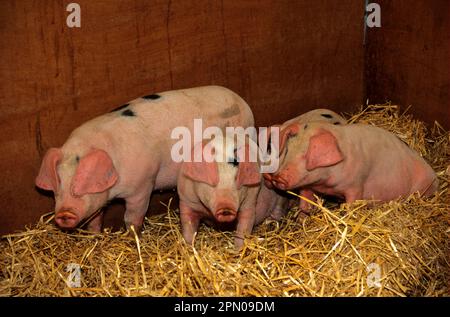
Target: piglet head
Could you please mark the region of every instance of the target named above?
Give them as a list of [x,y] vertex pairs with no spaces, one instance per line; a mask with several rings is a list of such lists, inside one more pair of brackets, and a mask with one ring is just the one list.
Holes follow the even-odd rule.
[[62,228],[75,228],[82,219],[91,215],[106,203],[108,196],[107,191],[118,181],[118,176],[111,159],[105,151],[96,149],[91,151],[81,158],[70,155],[64,159],[61,149],[53,149],[48,151],[43,160],[39,174],[36,179],[36,185],[42,189],[51,190],[55,193],[55,198],[56,202],[55,209],[55,221]]
[[[305,133],[304,137],[300,138],[294,147],[290,148],[284,164],[276,174],[271,175],[270,179],[275,186],[281,189],[286,190],[295,188],[304,185],[302,182],[307,182],[309,176],[312,182],[316,178],[320,179],[321,168],[324,168],[336,165],[344,159],[343,155],[339,147],[336,137],[329,131],[322,128],[314,129],[313,134]],[[307,149],[305,153],[303,149],[307,143]],[[313,177],[309,175],[314,172],[317,175]]]
[[[222,222],[230,222],[236,219],[239,207],[239,202],[247,193],[246,187],[259,186],[261,182],[261,176],[259,172],[259,165],[257,159],[257,148],[256,143],[252,142],[246,138],[246,143],[230,152],[233,153],[225,153],[224,157],[226,162],[222,162],[222,167],[220,170],[229,175],[225,178],[225,182],[216,190],[214,209],[213,213],[217,221]],[[234,179],[228,177],[236,175]],[[250,148],[250,143],[254,147]],[[228,142],[232,139],[227,139]],[[234,146],[229,149],[234,148]]]

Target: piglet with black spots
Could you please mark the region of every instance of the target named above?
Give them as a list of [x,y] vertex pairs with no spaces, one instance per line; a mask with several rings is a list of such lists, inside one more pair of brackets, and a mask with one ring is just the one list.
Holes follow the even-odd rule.
[[[195,118],[203,118],[203,127],[214,126],[223,129],[228,126],[241,126],[245,128],[254,125],[253,114],[244,100],[228,89],[216,86],[201,87],[165,92],[146,96],[132,101],[113,112],[94,118],[74,130],[62,147],[49,149],[44,158],[35,184],[42,189],[54,191],[55,197],[55,221],[62,228],[74,228],[84,219],[89,218],[110,200],[117,197],[124,199],[126,203],[125,222],[127,226],[133,225],[139,231],[148,208],[151,192],[155,190],[175,187],[178,173],[181,163],[174,161],[171,156],[171,147],[178,141],[171,138],[171,131],[177,127],[186,127],[192,132]],[[102,216],[100,212],[88,225],[89,230],[100,232],[102,224]]]
[[361,124],[337,125],[320,122],[312,122],[301,124],[294,123],[284,128],[280,133],[280,147],[285,154],[277,172],[269,176],[273,185],[284,190],[290,190],[296,188],[304,189],[303,193],[310,193],[308,198],[313,199],[313,193],[335,196],[347,202],[352,202],[356,200],[388,201],[407,196],[416,192],[426,196],[434,194],[438,187],[438,180],[434,171],[420,155],[403,142],[395,135],[383,129],[374,126]]

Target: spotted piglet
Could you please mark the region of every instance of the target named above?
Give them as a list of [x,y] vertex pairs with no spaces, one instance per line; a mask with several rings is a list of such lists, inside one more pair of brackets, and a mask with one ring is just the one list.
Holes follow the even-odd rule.
[[[74,130],[62,147],[49,149],[44,158],[35,184],[40,188],[53,191],[55,195],[55,221],[62,228],[74,228],[84,219],[88,218],[111,199],[116,197],[125,199],[126,207],[124,219],[127,226],[134,225],[137,231],[141,228],[149,203],[152,190],[171,188],[176,186],[178,172],[181,164],[171,158],[171,148],[178,141],[171,138],[173,128],[186,127],[192,132],[195,118],[203,119],[203,126],[214,126],[224,129],[228,126],[239,126],[246,127],[253,126],[254,122],[251,110],[244,100],[228,89],[216,86],[201,87],[165,92],[146,96],[134,100],[113,112],[94,118]],[[89,230],[100,231],[102,223],[102,215],[98,214],[88,225]]]
[[[352,202],[356,200],[388,201],[409,195],[416,192],[426,196],[433,194],[438,189],[438,180],[434,171],[421,156],[393,134],[383,129],[374,126],[361,124],[341,125],[333,125],[329,123],[312,122],[301,124],[291,124],[280,132],[280,148],[284,150],[285,156],[277,172],[268,177],[275,187],[285,190],[290,190],[296,188],[307,189],[309,193],[316,193],[335,196],[347,202]],[[308,198],[313,199],[312,194]]]

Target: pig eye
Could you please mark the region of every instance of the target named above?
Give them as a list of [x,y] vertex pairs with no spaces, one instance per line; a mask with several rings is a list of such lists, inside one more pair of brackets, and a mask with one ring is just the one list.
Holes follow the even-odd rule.
[[232,165],[236,167],[237,165],[238,167],[239,163],[237,159],[237,149],[234,149],[234,154],[232,158],[227,158],[227,163]]
[[239,163],[237,159],[237,158],[234,157],[233,159],[229,159],[227,162],[227,163],[232,165],[236,167],[240,164]]
[[321,114],[321,116],[322,116],[329,119],[333,118],[333,116],[329,114]]
[[157,94],[152,94],[144,96],[142,98],[151,100],[155,100],[160,98],[161,96]]

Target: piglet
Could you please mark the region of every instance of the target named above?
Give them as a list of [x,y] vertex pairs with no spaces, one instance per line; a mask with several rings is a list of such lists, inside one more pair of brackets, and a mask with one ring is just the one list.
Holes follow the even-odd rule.
[[284,190],[290,190],[296,188],[307,189],[310,194],[308,198],[313,199],[312,193],[319,193],[338,197],[348,202],[359,200],[388,201],[418,192],[426,196],[433,194],[438,189],[438,180],[434,171],[420,155],[410,148],[395,135],[383,129],[374,126],[361,124],[341,125],[335,125],[328,123],[313,122],[301,124],[294,123],[284,128],[280,133],[280,148],[285,150],[285,156],[277,172],[270,176],[273,185]]
[[[193,132],[195,118],[203,119],[203,127],[214,126],[224,130],[228,126],[237,126],[248,127],[254,124],[253,114],[245,101],[236,94],[224,87],[207,86],[195,88],[171,91],[153,94],[136,99],[114,111],[90,120],[73,131],[62,147],[49,149],[45,155],[35,184],[42,189],[54,191],[55,197],[55,221],[62,228],[75,228],[82,220],[90,217],[110,200],[117,197],[125,199],[126,207],[124,218],[127,227],[133,225],[139,231],[147,211],[152,190],[172,188],[176,186],[177,176],[181,163],[172,159],[171,148],[178,141],[170,137],[174,128],[185,127]],[[97,232],[101,230],[102,218],[101,213],[88,224],[88,229]]]
[[[286,203],[287,199],[264,186],[259,169],[257,144],[247,137],[245,144],[240,147],[234,143],[234,138],[216,138],[208,143],[203,142],[196,145],[193,152],[197,151],[204,152],[208,145],[214,161],[203,158],[201,162],[183,162],[178,179],[178,192],[180,199],[180,214],[183,236],[187,243],[192,244],[194,236],[201,220],[211,224],[236,223],[235,248],[240,249],[243,244],[243,239],[252,232],[254,226],[260,223],[268,217],[280,219],[285,212]],[[256,160],[252,160],[251,152]]]

